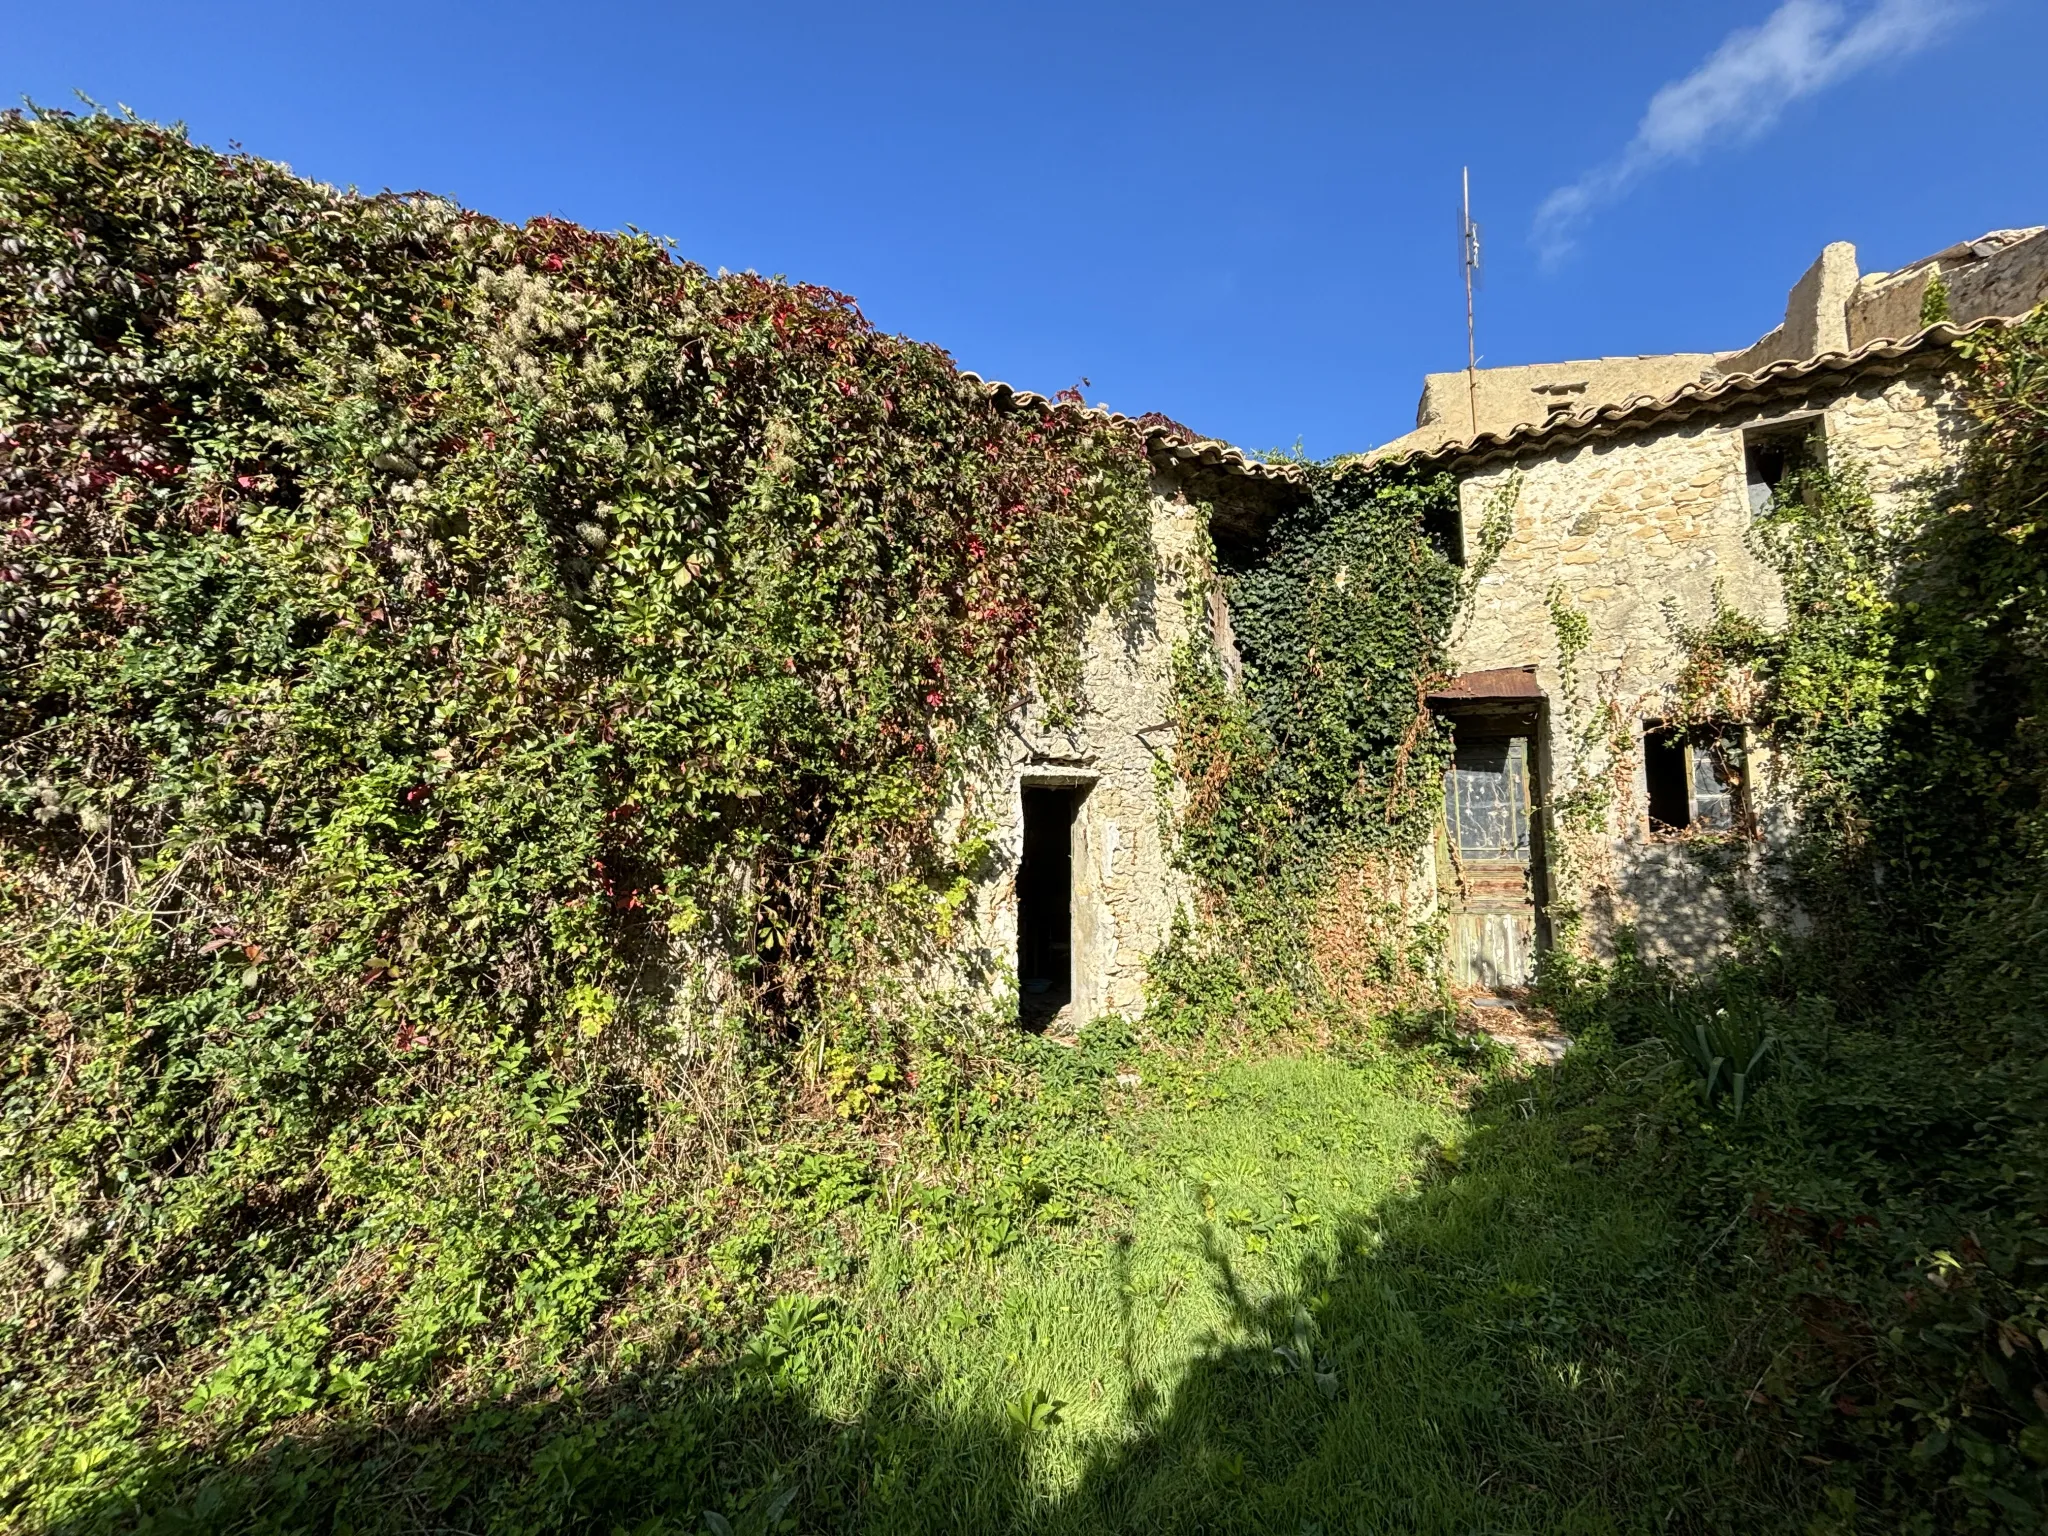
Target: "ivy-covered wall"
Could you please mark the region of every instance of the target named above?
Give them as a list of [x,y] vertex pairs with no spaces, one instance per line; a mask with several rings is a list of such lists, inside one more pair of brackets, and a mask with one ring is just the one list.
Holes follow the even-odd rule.
[[1178,856],[1198,887],[1195,920],[1154,964],[1154,996],[1204,1026],[1297,1009],[1303,1002],[1359,1012],[1407,1000],[1434,984],[1439,943],[1428,849],[1437,823],[1447,740],[1424,706],[1427,689],[1445,667],[1447,634],[1465,590],[1450,547],[1457,494],[1452,478],[1341,461],[1300,466],[1301,493],[1257,533],[1221,548],[1214,563],[1230,641],[1183,644],[1176,661],[1175,740]]
[[1002,731],[1019,699],[1072,700],[1095,616],[1129,614],[1151,572],[1150,468],[1141,427],[1059,404],[1000,399],[937,349],[878,332],[837,293],[678,263],[660,243],[539,220],[517,229],[427,197],[349,196],[138,121],[19,112],[0,116],[0,970],[0,1171],[11,1191],[1,1369],[55,1426],[131,1409],[87,1387],[105,1363],[207,1350],[228,1335],[334,1362],[315,1387],[374,1400],[490,1357],[496,1339],[574,1349],[597,1315],[698,1231],[693,1179],[742,1079],[682,1069],[872,1018],[893,982],[949,945],[981,851],[936,813],[1004,754]]
[[1018,877],[1023,848],[1022,789],[1063,788],[1079,799],[1070,848],[1074,981],[1065,1026],[1081,1025],[1107,1012],[1134,1018],[1145,1009],[1144,984],[1151,956],[1170,936],[1175,916],[1194,904],[1192,884],[1176,861],[1172,826],[1176,792],[1159,771],[1172,757],[1173,659],[1178,649],[1207,642],[1191,611],[1191,596],[1207,581],[1208,515],[1167,470],[1154,477],[1150,502],[1150,570],[1127,610],[1097,613],[1082,640],[1080,678],[1072,701],[1033,699],[1008,725],[1001,762],[967,789],[962,811],[986,819],[990,849],[971,937],[959,959],[965,977],[1002,978],[1017,963]]
[[[1784,1319],[1759,1410],[1798,1433],[1800,1450],[1866,1510],[1858,1527],[1934,1531],[2038,1531],[2048,1504],[2048,1085],[2048,1026],[2039,966],[2048,890],[2048,452],[2048,310],[1964,338],[1943,358],[1958,430],[1942,473],[1907,486],[1889,480],[1881,454],[1837,454],[1786,483],[1758,520],[1758,545],[1784,583],[1782,623],[1728,609],[1688,639],[1688,691],[1696,699],[1739,688],[1759,729],[1775,742],[1795,822],[1779,877],[1806,919],[1801,936],[1758,932],[1717,986],[1733,1014],[1745,985],[1780,1008],[1788,1101],[1799,1106],[1753,1156],[1754,1208],[1775,1233],[1757,1263],[1771,1317]],[[1795,1010],[1819,1027],[1791,1027]]]

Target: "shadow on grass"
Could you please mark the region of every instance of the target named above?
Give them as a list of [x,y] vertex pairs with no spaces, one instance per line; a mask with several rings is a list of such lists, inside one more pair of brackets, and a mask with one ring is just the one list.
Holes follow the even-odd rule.
[[[1698,1243],[1640,1183],[1634,1164],[1597,1155],[1606,1132],[1546,1106],[1547,1080],[1505,1083],[1475,1107],[1461,1153],[1432,1158],[1414,1188],[1340,1221],[1335,1242],[1266,1294],[1245,1279],[1238,1235],[1203,1227],[1202,1258],[1231,1326],[1174,1382],[1145,1381],[1128,1299],[1123,1320],[1121,1432],[1101,1436],[1056,1492],[1034,1476],[1031,1436],[1010,1423],[961,1415],[932,1382],[885,1378],[854,1411],[829,1416],[758,1375],[702,1366],[651,1367],[572,1400],[498,1401],[434,1419],[413,1415],[284,1441],[229,1465],[197,1456],[160,1465],[143,1484],[62,1529],[353,1533],[410,1530],[634,1533],[807,1531],[1456,1532],[1762,1531],[1805,1528],[1782,1456],[1766,1448],[1731,1401],[1739,1321],[1723,1314],[1699,1268]],[[1128,1280],[1129,1249],[1112,1244],[1108,1261]]]

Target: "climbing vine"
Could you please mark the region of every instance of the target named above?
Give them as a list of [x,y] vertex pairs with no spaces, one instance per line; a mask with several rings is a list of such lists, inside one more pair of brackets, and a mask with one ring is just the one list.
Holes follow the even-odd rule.
[[[1233,956],[1222,968],[1231,990],[1244,973],[1318,997],[1358,995],[1414,974],[1403,888],[1417,851],[1433,836],[1447,743],[1422,707],[1426,685],[1438,672],[1462,588],[1440,532],[1458,516],[1454,481],[1358,463],[1303,466],[1303,496],[1278,517],[1261,548],[1222,555],[1217,563],[1243,662],[1242,686],[1233,688],[1209,651],[1184,651],[1177,660],[1176,771],[1187,792],[1178,832],[1180,856],[1209,896],[1208,930]],[[1186,935],[1155,967],[1170,997],[1194,989],[1180,967],[1196,940]]]
[[[35,111],[0,116],[0,1039],[8,1301],[0,1369],[43,1423],[142,1455],[162,1405],[88,1385],[121,1360],[224,1360],[188,1410],[219,1426],[421,1388],[518,1332],[529,1367],[578,1342],[639,1262],[686,1247],[688,1182],[645,1175],[718,1131],[672,1073],[731,1023],[785,1039],[912,966],[954,909],[971,857],[940,816],[1016,701],[1071,691],[1087,618],[1132,596],[1149,562],[1145,451],[1133,432],[1082,410],[998,400],[934,348],[878,332],[842,294],[676,262],[660,242],[543,220],[513,228],[426,196],[348,196],[143,122]],[[33,1426],[0,1453],[0,1492],[57,1452]],[[92,1415],[142,1417],[93,1439]]]
[[1681,690],[1694,712],[1741,708],[1776,751],[1778,791],[1794,812],[1780,876],[1806,936],[1752,933],[1749,962],[1723,990],[1762,989],[1769,1001],[1730,1005],[1830,1021],[1796,1036],[1820,1093],[1752,1156],[1758,1214],[1771,1232],[1759,1283],[1778,1286],[1769,1303],[1808,1329],[1782,1342],[1764,1400],[1829,1476],[1837,1509],[1881,1508],[1887,1529],[2036,1530],[2048,1509],[2048,1194],[2040,1178],[2048,1113],[2048,1020],[2038,998],[2041,917],[2048,900],[2048,524],[2048,311],[2021,322],[1961,340],[1953,382],[1970,430],[1954,481],[1880,502],[1854,458],[1839,453],[1788,478],[1758,520],[1754,542],[1784,581],[1785,622],[1774,626],[1726,609],[1686,638],[1690,654]]

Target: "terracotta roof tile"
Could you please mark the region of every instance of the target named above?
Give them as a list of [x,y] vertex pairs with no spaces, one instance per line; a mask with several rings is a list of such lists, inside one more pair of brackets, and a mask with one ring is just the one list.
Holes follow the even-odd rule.
[[1416,464],[1486,461],[1513,456],[1530,446],[1564,446],[1718,410],[1748,396],[1784,393],[1822,375],[1899,372],[1922,356],[1950,346],[1962,337],[2018,323],[2017,318],[1992,316],[1963,326],[1942,322],[1898,340],[1879,338],[1849,352],[1825,352],[1811,358],[1780,360],[1756,371],[1682,386],[1662,396],[1645,396],[1554,416],[1540,423],[1522,423],[1505,433],[1485,432],[1471,438],[1394,456],[1393,462]]

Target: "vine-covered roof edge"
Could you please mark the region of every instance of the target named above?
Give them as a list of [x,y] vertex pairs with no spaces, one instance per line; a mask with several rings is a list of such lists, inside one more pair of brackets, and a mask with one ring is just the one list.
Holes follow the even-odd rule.
[[970,370],[961,370],[961,377],[986,391],[1001,410],[1049,409],[1055,411],[1071,411],[1096,418],[1114,426],[1129,426],[1141,432],[1148,456],[1157,461],[1193,464],[1254,479],[1299,483],[1302,472],[1293,464],[1275,464],[1256,459],[1233,445],[1214,439],[1191,439],[1173,428],[1096,406],[1051,399],[1032,392],[1016,390],[1005,382],[987,380]]

